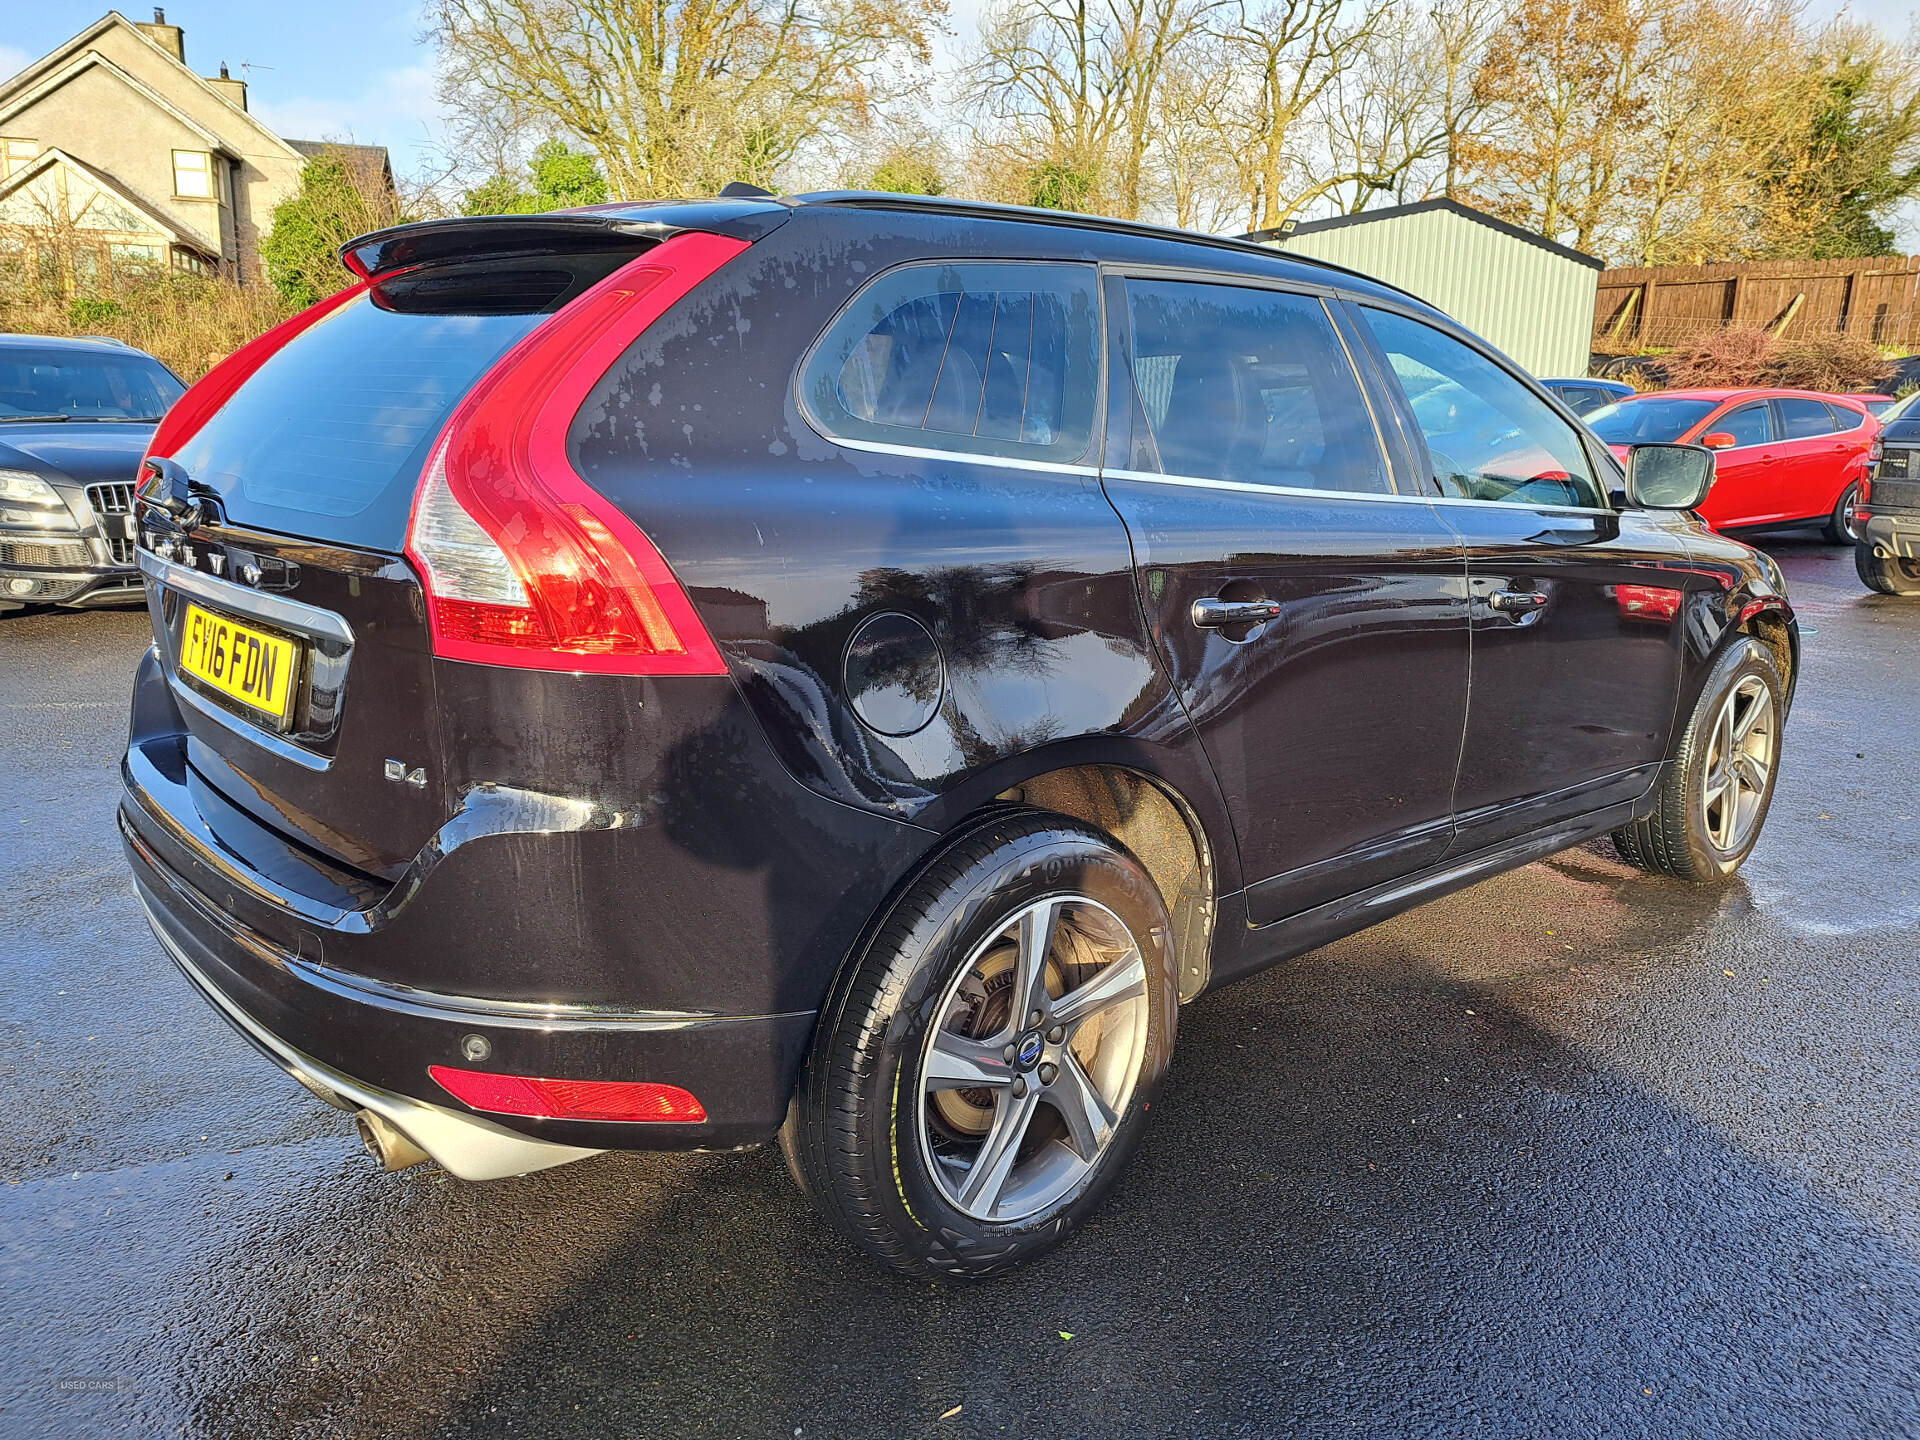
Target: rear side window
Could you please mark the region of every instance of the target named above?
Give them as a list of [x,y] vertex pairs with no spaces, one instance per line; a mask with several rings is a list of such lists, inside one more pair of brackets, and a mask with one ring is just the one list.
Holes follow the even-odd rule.
[[1826,406],[1819,401],[1789,397],[1777,400],[1784,426],[1786,439],[1790,440],[1815,437],[1832,433],[1835,429],[1834,419]]
[[1826,407],[1834,419],[1836,431],[1849,431],[1860,427],[1867,417],[1863,414],[1842,405],[1828,403]]
[[402,547],[416,484],[430,449],[456,405],[500,356],[548,315],[634,256],[602,253],[432,267],[396,275],[314,324],[267,361],[174,457],[193,478],[219,491],[230,519],[259,528],[369,549],[395,551]]
[[1310,296],[1221,284],[1136,279],[1127,281],[1134,385],[1164,474],[1296,488],[1382,494],[1390,489],[1383,454],[1358,381],[1322,302]]
[[942,263],[909,266],[883,275],[862,291],[821,338],[805,366],[800,386],[810,418],[823,433],[836,439],[1064,463],[1082,459],[1091,443],[1097,384],[1098,309],[1094,270],[1089,266],[1033,263]]

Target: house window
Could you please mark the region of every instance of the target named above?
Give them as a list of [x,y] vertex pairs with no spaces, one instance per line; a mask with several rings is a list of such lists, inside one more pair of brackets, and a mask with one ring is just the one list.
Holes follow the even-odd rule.
[[175,193],[178,198],[213,198],[215,194],[210,153],[175,150],[173,156]]
[[170,252],[170,262],[174,271],[188,274],[205,275],[213,273],[213,267],[205,257],[194,251],[182,246],[173,246]]
[[6,138],[0,140],[0,179],[5,179],[23,169],[34,159],[38,152],[37,143],[31,140]]

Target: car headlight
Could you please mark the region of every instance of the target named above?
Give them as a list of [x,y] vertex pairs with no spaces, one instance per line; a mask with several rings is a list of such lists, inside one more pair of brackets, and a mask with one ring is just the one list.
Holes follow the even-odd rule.
[[0,523],[17,526],[62,529],[76,528],[76,521],[60,493],[44,479],[24,471],[0,469]]
[[46,481],[28,472],[0,469],[0,499],[46,506],[63,504],[58,492]]

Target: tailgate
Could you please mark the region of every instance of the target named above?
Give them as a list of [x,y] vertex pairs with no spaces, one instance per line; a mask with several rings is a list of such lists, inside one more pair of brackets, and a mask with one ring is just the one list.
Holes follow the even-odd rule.
[[158,649],[187,728],[187,762],[228,800],[292,838],[356,869],[393,880],[452,812],[439,780],[432,665],[418,584],[403,560],[387,555],[297,541],[227,526],[203,526],[186,542],[145,535],[140,557]]

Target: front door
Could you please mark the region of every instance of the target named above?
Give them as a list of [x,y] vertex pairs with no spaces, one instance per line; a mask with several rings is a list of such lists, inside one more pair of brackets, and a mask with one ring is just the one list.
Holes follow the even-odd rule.
[[1365,306],[1359,310],[1399,388],[1402,412],[1424,450],[1438,509],[1465,542],[1472,599],[1471,700],[1456,789],[1454,854],[1470,853],[1645,793],[1669,747],[1681,664],[1681,593],[1689,584],[1685,540],[1670,519],[1610,509],[1595,454],[1550,405],[1492,355],[1465,338],[1395,310]]
[[1252,923],[1265,924],[1438,860],[1451,840],[1450,798],[1465,714],[1468,656],[1464,562],[1458,541],[1424,500],[1397,491],[1382,434],[1327,305],[1317,293],[1179,278],[1110,276],[1106,282],[1111,345],[1106,489],[1132,537],[1143,605],[1159,649],[1223,787],[1236,829]]
[[1725,435],[1733,440],[1733,445],[1715,451],[1716,480],[1700,509],[1701,516],[1716,526],[1766,522],[1781,515],[1785,488],[1785,472],[1770,404],[1764,399],[1743,404],[1704,423],[1700,435]]

